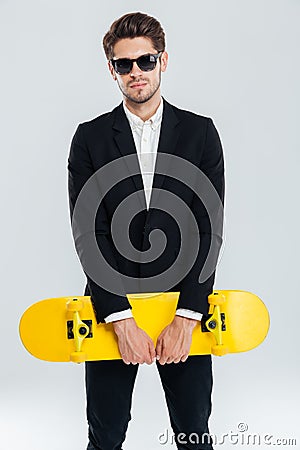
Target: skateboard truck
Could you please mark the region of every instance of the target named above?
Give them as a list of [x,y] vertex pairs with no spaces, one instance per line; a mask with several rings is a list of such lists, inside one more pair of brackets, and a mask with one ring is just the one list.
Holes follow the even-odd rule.
[[83,302],[75,298],[67,302],[67,310],[73,313],[73,320],[67,322],[68,328],[68,339],[74,338],[75,347],[75,351],[70,354],[70,361],[78,363],[86,361],[86,354],[81,351],[83,341],[87,338],[92,336],[90,330],[89,324],[81,320],[79,312],[83,307]]
[[225,296],[216,292],[211,295],[209,295],[208,300],[209,303],[213,309],[212,313],[205,323],[207,330],[211,332],[214,336],[216,341],[216,345],[213,345],[211,349],[212,354],[216,356],[222,356],[228,353],[228,349],[223,343],[222,335],[222,331],[226,329],[224,320],[225,320],[224,314],[220,312],[220,307],[225,301]]

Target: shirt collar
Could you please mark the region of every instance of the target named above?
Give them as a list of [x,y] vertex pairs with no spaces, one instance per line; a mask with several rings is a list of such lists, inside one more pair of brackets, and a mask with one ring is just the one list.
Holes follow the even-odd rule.
[[151,116],[148,120],[144,122],[141,118],[134,114],[128,109],[123,100],[123,107],[126,115],[133,130],[134,131],[137,129],[142,129],[145,124],[150,124],[152,129],[154,130],[161,124],[163,109],[163,102],[162,97],[159,105],[156,111],[153,116]]

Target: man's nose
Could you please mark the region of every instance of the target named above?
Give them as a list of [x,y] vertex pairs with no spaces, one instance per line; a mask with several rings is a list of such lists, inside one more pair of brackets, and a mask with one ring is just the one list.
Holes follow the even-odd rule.
[[142,71],[138,66],[136,62],[134,62],[133,65],[132,69],[130,73],[130,76],[135,77],[141,76],[143,73]]

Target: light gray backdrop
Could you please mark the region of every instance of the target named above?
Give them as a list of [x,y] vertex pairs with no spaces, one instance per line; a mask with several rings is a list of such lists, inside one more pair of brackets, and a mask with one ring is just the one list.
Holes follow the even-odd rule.
[[[83,365],[46,363],[32,358],[21,346],[18,335],[18,322],[23,311],[38,299],[83,293],[85,281],[73,244],[68,212],[66,163],[71,138],[78,124],[111,109],[122,100],[120,94],[109,75],[101,45],[102,37],[113,20],[125,12],[142,10],[159,18],[165,29],[170,60],[168,70],[163,76],[162,91],[167,100],[178,106],[213,118],[222,139],[226,161],[226,238],[224,251],[217,271],[216,288],[248,290],[260,296],[269,308],[272,322],[269,336],[263,345],[249,353],[214,359],[215,377],[211,431],[217,435],[231,431],[236,432],[239,423],[247,424],[249,433],[273,434],[277,438],[298,438],[297,445],[284,448],[300,448],[299,426],[299,346],[298,342],[299,314],[299,67],[299,0],[153,1],[106,2],[97,0],[0,1],[1,88],[1,269],[2,281],[1,304],[1,429],[0,448],[7,450],[40,450],[85,449],[86,435]],[[174,445],[159,445],[158,435],[170,428],[161,387],[154,367],[143,366],[140,371],[134,397],[133,418],[124,449],[175,449]],[[222,449],[244,448],[227,442]]]

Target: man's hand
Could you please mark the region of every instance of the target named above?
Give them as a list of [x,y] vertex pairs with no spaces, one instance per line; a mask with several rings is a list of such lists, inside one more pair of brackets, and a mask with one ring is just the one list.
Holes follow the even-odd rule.
[[152,364],[156,358],[156,354],[153,342],[149,336],[140,328],[137,325],[133,317],[113,322],[114,330],[118,338],[118,345],[123,361],[127,364],[144,364],[142,363]]
[[161,333],[158,338],[156,348],[156,356],[160,364],[171,363],[185,362],[187,359],[189,354],[192,338],[192,332],[198,321],[196,320],[179,316],[175,316],[173,320]]

